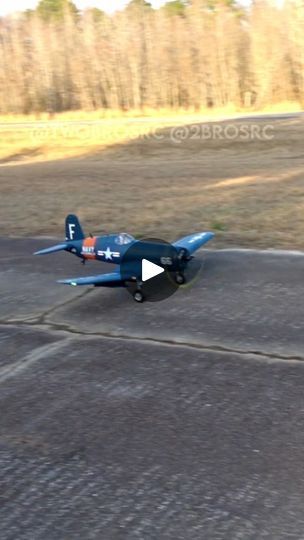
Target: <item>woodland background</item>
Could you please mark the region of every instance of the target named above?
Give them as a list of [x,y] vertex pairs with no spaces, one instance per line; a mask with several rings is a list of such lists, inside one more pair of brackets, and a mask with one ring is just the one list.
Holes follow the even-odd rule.
[[304,105],[304,3],[293,0],[287,0],[280,7],[268,0],[257,0],[245,8],[233,0],[208,0],[174,1],[157,10],[144,0],[132,0],[125,9],[110,16],[97,9],[79,12],[70,0],[42,0],[36,10],[0,19],[0,114],[25,114],[46,111],[50,113],[73,110],[118,109],[123,110],[151,108],[217,108],[231,104],[237,107],[254,107],[258,109],[269,104],[291,101]]

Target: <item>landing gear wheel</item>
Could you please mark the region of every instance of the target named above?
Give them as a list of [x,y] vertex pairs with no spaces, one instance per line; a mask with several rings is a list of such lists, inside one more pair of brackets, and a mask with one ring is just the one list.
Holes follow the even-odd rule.
[[178,285],[183,285],[185,282],[185,278],[183,274],[178,273],[177,275],[176,273],[175,280]]
[[133,297],[136,302],[141,303],[144,301],[144,297],[143,293],[139,290],[138,290],[134,292]]

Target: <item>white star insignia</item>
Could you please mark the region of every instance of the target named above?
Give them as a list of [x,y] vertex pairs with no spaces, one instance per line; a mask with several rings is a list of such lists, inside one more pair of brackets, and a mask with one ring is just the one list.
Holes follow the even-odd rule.
[[108,246],[105,252],[105,259],[108,260],[112,260],[112,253],[109,247]]

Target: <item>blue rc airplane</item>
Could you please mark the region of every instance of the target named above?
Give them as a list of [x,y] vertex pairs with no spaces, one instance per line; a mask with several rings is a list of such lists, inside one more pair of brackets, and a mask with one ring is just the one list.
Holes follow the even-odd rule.
[[[59,244],[35,253],[35,255],[43,255],[62,251],[66,251],[79,257],[84,264],[87,260],[96,260],[111,263],[118,266],[113,272],[86,277],[81,277],[59,281],[57,282],[74,286],[116,287],[123,286],[127,287],[132,283],[133,299],[138,302],[143,302],[145,296],[142,285],[144,280],[166,271],[178,286],[185,283],[185,271],[194,253],[215,235],[211,232],[203,232],[190,235],[182,238],[171,245],[159,240],[152,239],[137,240],[127,233],[111,234],[97,237],[93,236],[85,237],[78,218],[74,215],[68,215],[66,219],[66,240]],[[144,271],[147,275],[144,279],[143,275]]]

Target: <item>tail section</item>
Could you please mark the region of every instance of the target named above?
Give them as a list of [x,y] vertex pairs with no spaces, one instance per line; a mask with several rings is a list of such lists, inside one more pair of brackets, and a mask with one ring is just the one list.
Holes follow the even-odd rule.
[[78,219],[77,216],[71,214],[67,216],[66,221],[65,227],[66,233],[66,240],[68,241],[72,241],[83,240],[85,237],[82,228]]
[[77,217],[77,216],[71,214],[67,216],[65,225],[66,235],[66,241],[56,245],[39,251],[34,254],[37,255],[43,255],[65,250],[70,251],[73,246],[70,242],[81,240],[85,238],[82,228]]

